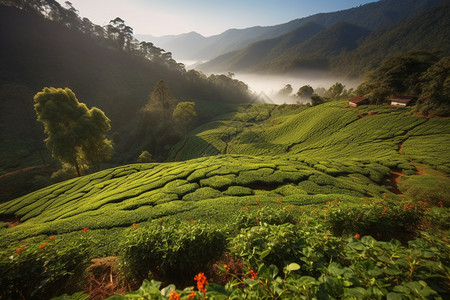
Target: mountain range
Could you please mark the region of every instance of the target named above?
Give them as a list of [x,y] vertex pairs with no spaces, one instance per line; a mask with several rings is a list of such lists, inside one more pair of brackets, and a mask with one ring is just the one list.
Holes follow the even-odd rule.
[[[158,38],[144,35],[136,36],[141,39],[150,40],[160,47],[172,52],[175,59],[207,62],[196,67],[205,72],[250,72],[283,73],[307,69],[333,70],[336,74],[344,72],[351,77],[360,77],[366,71],[380,63],[387,54],[395,54],[413,49],[440,50],[445,54],[450,53],[449,45],[450,27],[448,23],[449,0],[382,0],[353,8],[330,13],[317,14],[278,25],[265,27],[257,26],[244,29],[230,29],[216,36],[205,37],[195,32]],[[351,60],[354,55],[360,60],[355,64],[341,66]]]

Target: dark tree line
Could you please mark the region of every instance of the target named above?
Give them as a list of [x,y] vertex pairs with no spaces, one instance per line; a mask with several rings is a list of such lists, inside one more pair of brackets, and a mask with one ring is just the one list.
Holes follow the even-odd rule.
[[157,47],[150,42],[141,42],[133,36],[133,28],[125,24],[124,20],[118,17],[110,21],[109,24],[103,27],[93,23],[87,18],[83,18],[79,16],[78,12],[69,1],[65,1],[66,7],[62,7],[56,0],[0,0],[0,4],[8,6],[13,6],[26,11],[38,14],[45,18],[61,24],[69,29],[76,30],[95,39],[104,44],[115,47],[126,52],[144,57],[149,60],[165,65],[171,69],[183,72],[186,71],[184,65],[175,61],[172,57],[172,53]]

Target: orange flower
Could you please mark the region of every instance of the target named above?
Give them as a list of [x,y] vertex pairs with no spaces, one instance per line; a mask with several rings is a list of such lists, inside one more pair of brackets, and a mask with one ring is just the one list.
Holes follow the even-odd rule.
[[163,221],[163,218],[159,218],[160,221]]
[[258,278],[257,274],[254,270],[250,270],[250,274],[251,278],[252,279],[256,280]]
[[51,240],[54,240],[55,238],[56,237],[52,236],[48,238]]
[[353,236],[357,239],[360,239],[360,235],[357,233]]
[[26,248],[23,247],[21,248],[19,248],[15,250],[17,252],[15,253],[20,253]]
[[331,205],[331,202],[329,201],[326,202],[327,205]]
[[294,207],[293,205],[290,205],[290,211],[292,211]]
[[386,213],[387,209],[387,207],[384,207],[382,214],[383,215]]
[[180,295],[174,290],[173,290],[170,295],[169,300],[178,300],[180,299]]
[[325,209],[325,214],[326,214],[330,211],[328,209]]
[[224,264],[224,268],[227,274],[229,273],[230,267],[229,269],[228,265]]
[[208,283],[207,278],[204,273],[200,273],[196,275],[195,274],[194,280],[197,281],[197,289],[202,292],[205,293],[206,293],[206,286]]
[[195,299],[195,295],[196,295],[194,291],[191,291],[188,296],[187,299],[190,300],[191,300]]
[[41,249],[45,247],[47,244],[47,242],[46,242],[40,245],[40,247]]
[[87,227],[85,227],[80,231],[84,232],[88,232],[89,230],[89,228]]
[[329,238],[328,236],[324,236],[324,237],[328,242]]
[[277,199],[276,202],[281,205],[281,203],[280,199]]

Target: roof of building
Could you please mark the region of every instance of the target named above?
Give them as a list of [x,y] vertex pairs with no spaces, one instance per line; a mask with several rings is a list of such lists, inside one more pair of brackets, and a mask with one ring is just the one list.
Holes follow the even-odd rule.
[[417,99],[417,96],[395,96],[388,99],[392,102],[407,103],[408,103],[412,101]]
[[351,98],[347,101],[357,104],[368,100],[367,99],[367,98],[362,97],[358,96],[356,96]]

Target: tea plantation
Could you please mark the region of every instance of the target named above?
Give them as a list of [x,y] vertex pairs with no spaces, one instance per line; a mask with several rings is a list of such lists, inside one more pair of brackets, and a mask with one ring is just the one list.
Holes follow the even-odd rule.
[[[68,261],[77,259],[88,265],[91,258],[117,255],[124,260],[122,267],[129,282],[142,283],[150,271],[156,279],[185,285],[196,272],[212,272],[212,264],[225,273],[224,287],[216,284],[188,298],[193,289],[175,292],[174,286],[161,292],[157,281],[145,281],[137,297],[148,293],[150,299],[165,299],[178,293],[185,299],[216,299],[263,299],[299,297],[338,297],[412,299],[416,297],[437,299],[448,294],[450,278],[448,233],[450,222],[448,208],[450,204],[450,119],[413,116],[408,109],[371,106],[348,108],[346,102],[331,102],[314,107],[278,106],[265,104],[243,105],[237,113],[225,115],[195,130],[171,151],[172,162],[127,165],[106,170],[53,185],[0,205],[0,264],[2,284],[9,287],[0,297],[46,297],[83,290],[82,277]],[[38,284],[24,283],[15,270],[30,265],[40,265],[29,272],[42,274]],[[65,282],[60,290],[51,290],[51,282]],[[221,265],[234,263],[242,266],[230,271]],[[423,263],[410,264],[413,251]],[[233,259],[217,264],[223,255],[233,255]],[[423,268],[416,276],[413,268]],[[245,274],[233,277],[232,272]]]

